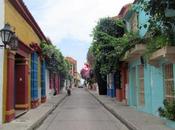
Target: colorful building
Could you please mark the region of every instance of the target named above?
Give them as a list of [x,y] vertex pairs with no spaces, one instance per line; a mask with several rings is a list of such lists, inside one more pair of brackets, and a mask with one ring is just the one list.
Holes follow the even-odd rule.
[[[120,71],[114,72],[116,73],[111,73],[107,75],[107,95],[111,97],[116,97],[117,100],[120,101],[126,100],[126,96],[125,91],[128,79],[127,81],[127,67],[126,62],[122,61],[120,64],[120,67],[121,65]],[[123,6],[118,15],[112,18],[116,20],[123,19],[124,17],[127,13],[130,8],[131,4],[125,4],[127,5]]]
[[[0,83],[0,93],[3,89],[3,91],[0,95],[0,100],[2,100],[2,94],[3,96],[3,109],[2,116],[0,115],[0,122],[8,122],[14,119],[18,112],[18,110],[26,110],[37,107],[41,103],[45,102],[46,98],[46,66],[44,58],[42,57],[40,45],[41,41],[48,41],[38,25],[25,5],[22,0],[0,0],[0,19],[3,21],[0,21],[0,25],[1,29],[7,22],[12,27],[18,38],[19,45],[17,51],[12,51],[8,49],[0,50],[0,54],[3,58],[0,59],[0,65],[3,71],[0,71],[0,78],[3,79]],[[0,103],[0,113],[2,108]]]
[[77,62],[74,58],[70,57],[65,57],[65,58],[71,66],[70,69],[70,74],[73,78],[71,82],[69,83],[73,86],[77,84],[75,84],[77,80]]
[[78,73],[75,73],[75,78],[76,80],[75,85],[76,87],[80,86],[81,81],[81,77],[80,73],[76,72]]
[[[152,54],[149,58],[147,63],[143,57],[143,55],[146,49],[146,44],[144,44],[140,43],[140,44],[135,45],[135,47],[128,51],[125,56],[127,57],[126,60],[128,63],[129,83],[128,104],[131,106],[135,107],[137,110],[149,113],[154,115],[158,115],[158,108],[162,106],[163,106],[163,100],[166,99],[171,102],[175,97],[173,91],[175,88],[175,83],[174,85],[175,76],[174,78],[175,73],[174,56],[175,58],[174,52],[175,48],[170,46],[168,46],[158,50]],[[138,30],[140,37],[142,37],[146,34],[147,30],[147,28],[137,28],[147,23],[149,17],[144,11],[140,9],[138,13],[131,11],[133,12],[128,13],[126,20],[129,24],[128,24],[132,32],[132,26],[135,25],[135,27],[134,28]],[[136,1],[135,6],[139,6]],[[131,19],[134,17],[135,21]]]

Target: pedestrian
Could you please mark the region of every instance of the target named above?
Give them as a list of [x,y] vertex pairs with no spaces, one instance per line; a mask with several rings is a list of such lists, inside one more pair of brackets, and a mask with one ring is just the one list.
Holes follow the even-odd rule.
[[67,87],[66,86],[67,94],[69,97],[71,94],[71,86]]

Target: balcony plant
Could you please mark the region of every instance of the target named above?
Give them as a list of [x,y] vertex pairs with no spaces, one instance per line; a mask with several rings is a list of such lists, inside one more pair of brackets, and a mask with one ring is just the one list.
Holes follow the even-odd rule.
[[160,117],[166,118],[167,119],[166,124],[172,128],[175,128],[175,100],[171,101],[173,102],[167,101],[166,98],[163,102],[164,107],[160,107],[158,110]]

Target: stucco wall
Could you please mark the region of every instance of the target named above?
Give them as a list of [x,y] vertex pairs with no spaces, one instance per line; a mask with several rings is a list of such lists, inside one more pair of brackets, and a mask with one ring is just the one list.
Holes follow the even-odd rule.
[[[138,27],[142,27],[139,29],[139,34],[142,38],[144,36],[148,29],[149,28],[145,28],[143,27],[145,24],[150,25],[148,24],[149,16],[150,15],[146,15],[146,13],[142,10],[140,8],[138,15]],[[149,1],[147,0],[146,0],[144,1]]]
[[[2,105],[3,107],[3,98],[2,100],[3,92],[3,71],[4,57],[4,49],[2,48],[0,48],[0,57],[1,55],[0,62],[0,124],[2,124],[2,119],[3,111],[2,107],[3,109]],[[1,30],[4,26],[4,0],[0,0],[0,28]],[[0,44],[2,44],[1,40],[0,39]]]
[[16,11],[14,7],[10,4],[8,0],[5,0],[5,22],[10,24],[11,26],[15,27],[15,30],[16,34],[19,38],[21,40],[26,44],[30,44],[32,42],[36,43],[40,43],[40,40],[34,31],[21,15]]
[[52,88],[51,90],[50,87],[49,76],[49,72],[50,71],[46,70],[46,76],[45,74],[46,78],[46,96],[49,100],[53,94]]
[[[145,104],[144,106],[140,106],[139,103],[139,81],[138,77],[139,77],[138,69],[138,65],[140,65],[141,64],[139,59],[132,62],[130,62],[129,67],[129,105],[134,106],[139,110],[142,111],[153,114],[154,115],[158,115],[158,108],[163,105],[164,93],[163,78],[162,65],[161,63],[159,67],[155,67],[151,65],[147,64],[144,65],[144,88],[145,100]],[[136,91],[134,94],[134,85],[133,87],[134,76],[136,80]],[[133,69],[135,67],[136,72],[134,74]]]

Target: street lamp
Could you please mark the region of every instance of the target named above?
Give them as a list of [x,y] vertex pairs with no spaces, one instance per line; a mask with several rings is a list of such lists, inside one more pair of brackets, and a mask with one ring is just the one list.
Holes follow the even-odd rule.
[[9,46],[11,50],[17,50],[18,46],[18,40],[15,34],[16,33],[11,30],[11,26],[9,24],[5,24],[4,28],[0,30],[0,36],[2,41],[4,45],[0,45],[0,47],[2,47],[6,48],[8,44],[8,46]]

